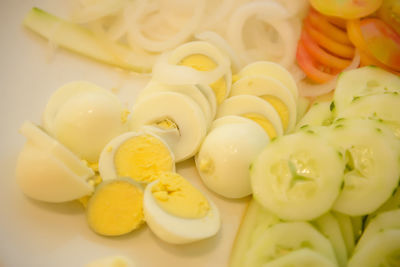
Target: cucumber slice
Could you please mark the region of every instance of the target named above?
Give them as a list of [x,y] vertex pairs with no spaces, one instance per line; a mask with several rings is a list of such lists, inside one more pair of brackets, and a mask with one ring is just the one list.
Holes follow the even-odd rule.
[[352,222],[350,217],[344,214],[336,212],[332,212],[332,213],[336,219],[338,221],[342,236],[346,246],[347,251],[347,255],[351,255],[354,249],[355,245],[355,238],[354,236]]
[[101,38],[89,30],[77,24],[59,18],[38,8],[34,7],[28,13],[25,17],[23,23],[26,27],[53,43],[69,50],[96,60],[105,63],[126,69],[138,72],[150,72],[152,65],[156,58],[148,55],[142,55],[136,54],[126,46],[119,44],[115,44],[110,42],[104,38]]
[[338,266],[325,257],[314,251],[309,249],[299,249],[268,263],[264,264],[263,267],[287,267],[291,266],[302,267],[333,267]]
[[296,130],[298,130],[302,127],[306,125],[313,126],[327,126],[331,124],[334,118],[333,114],[332,114],[330,106],[331,106],[331,102],[316,102],[311,106],[309,110],[303,117],[299,122],[296,127]]
[[347,264],[348,256],[346,246],[341,231],[340,226],[338,222],[334,216],[330,213],[327,213],[315,220],[314,223],[319,231],[328,238],[332,245],[336,255],[337,261],[338,259],[339,266],[346,266]]
[[336,112],[338,118],[365,119],[373,119],[381,121],[385,123],[391,129],[398,139],[400,139],[400,114],[398,111],[400,104],[400,95],[396,93],[387,93],[378,95],[370,96],[366,96],[357,98],[345,109]]
[[244,266],[248,266],[257,267],[286,255],[291,252],[301,249],[308,248],[325,257],[332,262],[336,263],[335,253],[328,239],[326,238],[312,226],[306,222],[293,222],[289,223],[279,223],[272,226],[265,230],[255,243],[252,244],[245,256]]
[[366,228],[361,237],[355,249],[356,252],[360,250],[364,246],[378,233],[385,230],[392,229],[400,230],[400,209],[396,209],[396,210],[384,212],[373,218]]
[[344,110],[354,102],[358,98],[365,96],[377,95],[390,92],[395,92],[400,93],[400,77],[375,66],[368,66],[345,72],[341,74],[338,80],[334,96],[334,100],[336,111],[340,112]]
[[243,218],[232,249],[230,256],[229,263],[228,267],[244,267],[244,256],[252,243],[260,236],[260,233],[264,231],[272,225],[278,223],[279,219],[274,215],[268,211],[263,208],[262,206],[252,199],[249,204]]
[[331,208],[339,193],[343,180],[344,162],[336,149],[332,146],[320,135],[312,131],[302,131],[293,134],[280,137],[269,143],[254,162],[251,172],[251,181],[254,198],[258,201],[265,207],[275,213],[279,217],[286,220],[311,220],[316,218],[327,212]]
[[379,266],[386,267],[393,267],[400,266],[400,230],[385,230],[375,234],[360,250],[355,253],[349,261],[348,267],[375,267]]
[[340,147],[346,161],[346,168],[343,175],[344,181],[344,185],[343,189],[335,203],[333,209],[342,213],[352,216],[366,215],[374,211],[388,199],[398,184],[400,174],[399,153],[399,142],[390,131],[382,124],[378,122],[370,120],[347,120],[343,119],[338,121],[331,126],[332,131],[327,138],[333,143]]
[[361,236],[363,231],[364,217],[362,216],[357,216],[355,217],[350,217],[351,219],[353,231],[355,243],[357,243],[357,242]]

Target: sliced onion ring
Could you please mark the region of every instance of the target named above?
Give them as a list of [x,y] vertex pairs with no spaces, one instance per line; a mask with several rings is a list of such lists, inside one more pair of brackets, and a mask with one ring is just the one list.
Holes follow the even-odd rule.
[[155,52],[159,52],[174,48],[181,43],[185,41],[191,36],[198,26],[203,16],[205,9],[205,0],[196,1],[196,5],[194,8],[194,13],[191,18],[180,31],[171,37],[165,40],[159,41],[150,39],[146,37],[143,33],[138,20],[135,20],[129,30],[128,33],[135,42],[137,44],[141,46],[145,49],[149,51]]

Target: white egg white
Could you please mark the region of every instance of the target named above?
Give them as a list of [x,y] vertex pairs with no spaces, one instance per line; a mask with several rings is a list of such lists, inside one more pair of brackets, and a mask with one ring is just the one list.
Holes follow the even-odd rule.
[[94,188],[88,181],[95,173],[84,164],[81,160],[65,147],[56,140],[52,138],[31,122],[25,122],[19,131],[28,139],[19,155],[16,168],[16,175],[17,181],[22,191],[28,196],[37,200],[49,202],[62,202],[74,200],[89,194],[93,192]]
[[218,126],[214,128],[207,136],[203,142],[198,154],[196,155],[195,160],[197,169],[203,182],[211,191],[228,198],[239,198],[244,197],[252,193],[250,181],[250,166],[257,156],[268,143],[269,138],[265,131],[256,123],[248,119],[242,118],[246,121],[234,122],[234,116],[230,116],[225,122],[217,121]]

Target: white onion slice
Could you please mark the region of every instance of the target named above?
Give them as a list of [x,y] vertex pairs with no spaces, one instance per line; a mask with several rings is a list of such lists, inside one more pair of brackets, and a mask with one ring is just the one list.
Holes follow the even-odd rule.
[[243,64],[230,45],[222,36],[215,32],[211,31],[206,31],[199,33],[195,34],[195,38],[199,40],[206,41],[214,45],[222,51],[228,55],[231,61],[233,72],[238,72],[243,66]]
[[214,1],[208,1],[209,6],[210,4],[210,9],[214,11],[209,15],[206,18],[203,24],[200,25],[200,29],[205,30],[205,29],[209,29],[214,27],[222,21],[226,19],[226,18],[229,14],[234,6],[235,2],[235,0],[221,0],[217,7],[216,8],[213,4],[218,1],[212,0]]
[[[337,82],[338,77],[339,75],[336,76],[330,81],[326,83],[322,84],[312,84],[304,80],[302,80],[298,83],[299,91],[300,95],[306,97],[314,97],[329,93],[331,91],[335,89]],[[358,51],[356,49],[355,55],[350,65],[342,71],[346,71],[354,69],[358,67],[360,63],[360,55]]]
[[[230,62],[227,56],[222,53],[219,49],[207,42],[201,41],[195,41],[184,44],[178,47],[173,51],[162,55],[153,66],[153,78],[158,81],[168,84],[211,84],[223,76],[230,71]],[[194,54],[202,54],[212,59],[218,65],[215,69],[208,71],[199,71],[187,66],[176,65],[184,58]]]
[[161,52],[175,47],[181,43],[187,40],[193,33],[198,26],[203,16],[205,8],[205,0],[198,0],[194,9],[194,13],[192,17],[182,28],[179,32],[169,38],[165,40],[159,41],[150,39],[143,34],[141,26],[137,20],[133,23],[128,31],[128,33],[134,41],[145,49],[149,51],[156,52]]
[[288,13],[286,9],[281,5],[275,2],[252,2],[241,6],[232,14],[228,23],[227,34],[228,41],[233,45],[236,51],[241,52],[245,50],[245,46],[243,40],[243,28],[247,20],[251,17],[255,15],[259,15],[266,19],[275,20],[280,19],[284,19],[288,17]]

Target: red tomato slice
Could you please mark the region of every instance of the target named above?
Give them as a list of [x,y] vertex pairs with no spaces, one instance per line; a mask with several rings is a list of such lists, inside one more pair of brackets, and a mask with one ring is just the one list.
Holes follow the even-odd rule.
[[352,19],[364,17],[371,14],[377,10],[382,4],[382,0],[310,0],[311,6],[324,15],[342,18],[347,19]]
[[382,5],[377,12],[377,16],[382,19],[385,23],[389,25],[399,34],[400,34],[400,1],[398,0],[385,0]]
[[353,47],[349,45],[345,45],[337,42],[332,39],[314,28],[309,21],[305,20],[304,23],[304,28],[309,34],[318,44],[321,47],[335,55],[336,55],[343,58],[352,59],[354,56],[355,51]]
[[307,77],[314,81],[318,83],[324,83],[329,81],[335,77],[335,75],[330,73],[334,72],[339,72],[339,71],[329,68],[317,63],[309,54],[306,49],[301,39],[298,44],[296,56],[297,61],[302,70],[306,73]]
[[307,17],[307,19],[313,27],[322,33],[326,34],[327,35],[335,41],[339,42],[340,43],[348,45],[351,44],[351,43],[347,35],[346,31],[335,26],[329,22],[326,16],[322,15],[315,11],[316,10],[311,9]]
[[317,61],[329,67],[331,67],[337,69],[343,69],[347,67],[351,62],[350,60],[346,60],[335,56],[331,54],[330,54],[323,49],[319,47],[317,43],[311,38],[307,32],[307,31],[303,30],[301,35],[301,39],[304,46],[306,48],[308,53]]
[[361,32],[370,53],[377,59],[381,62],[393,69],[400,71],[400,35],[395,31],[388,25],[379,19],[373,18],[369,18],[361,20],[360,25]]

